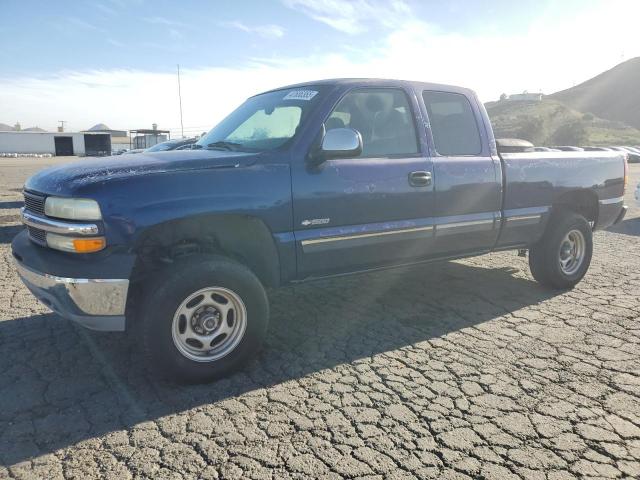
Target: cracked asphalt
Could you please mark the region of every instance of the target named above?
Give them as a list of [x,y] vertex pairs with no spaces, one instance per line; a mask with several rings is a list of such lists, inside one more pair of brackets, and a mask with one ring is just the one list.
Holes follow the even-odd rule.
[[[546,290],[532,280],[525,259],[508,252],[399,271],[323,281],[271,292],[272,319],[266,344],[257,360],[236,375],[213,384],[187,387],[157,382],[145,370],[136,340],[123,334],[88,332],[48,312],[22,286],[12,266],[9,241],[17,233],[22,181],[41,167],[61,159],[2,159],[0,171],[0,478],[113,478],[213,479],[220,478],[353,478],[500,479],[562,480],[576,478],[640,478],[640,209],[633,207],[626,221],[612,231],[596,233],[593,264],[586,278],[574,290],[562,293]],[[631,165],[631,187],[640,180],[640,165]]]

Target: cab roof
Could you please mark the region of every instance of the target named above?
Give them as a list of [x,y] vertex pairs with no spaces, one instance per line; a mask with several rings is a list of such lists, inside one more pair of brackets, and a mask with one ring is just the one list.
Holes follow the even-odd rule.
[[311,81],[279,87],[262,93],[266,93],[293,88],[311,87],[320,85],[327,86],[350,88],[355,87],[387,87],[391,86],[402,87],[408,87],[418,91],[423,90],[434,90],[454,93],[458,93],[473,97],[475,94],[473,90],[467,88],[450,85],[417,81],[402,80],[394,79],[366,78],[338,78],[334,79],[330,79]]

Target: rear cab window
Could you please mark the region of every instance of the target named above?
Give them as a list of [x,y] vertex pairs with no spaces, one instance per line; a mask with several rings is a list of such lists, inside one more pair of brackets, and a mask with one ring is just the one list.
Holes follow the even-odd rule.
[[480,133],[474,112],[468,99],[465,95],[456,93],[435,91],[423,91],[422,95],[429,119],[435,150],[440,156],[476,156],[482,153],[482,145]]

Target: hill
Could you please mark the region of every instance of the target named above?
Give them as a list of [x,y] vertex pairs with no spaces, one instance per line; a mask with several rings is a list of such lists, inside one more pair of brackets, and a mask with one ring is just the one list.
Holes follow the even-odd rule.
[[528,140],[537,145],[623,145],[627,144],[640,145],[640,130],[628,126],[621,122],[612,121],[600,118],[590,113],[584,113],[569,107],[562,102],[549,97],[545,97],[541,102],[500,101],[487,103],[486,106],[497,138],[520,138]]
[[581,84],[563,91],[558,92],[549,96],[553,99],[561,101],[571,108],[583,112],[588,112],[605,119],[616,121],[620,121],[636,128],[640,128],[640,56],[624,62],[605,72]]

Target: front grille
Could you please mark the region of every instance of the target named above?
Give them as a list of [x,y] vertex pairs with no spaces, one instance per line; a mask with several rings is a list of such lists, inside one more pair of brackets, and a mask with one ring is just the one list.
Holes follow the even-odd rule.
[[39,215],[44,216],[44,210],[45,196],[38,195],[24,191],[24,201],[25,209],[35,214]]
[[[44,208],[45,198],[44,196],[25,191],[24,194],[24,205],[26,210],[33,214],[44,216]],[[29,238],[36,243],[41,245],[46,246],[46,232],[41,229],[28,226],[27,227]]]
[[43,230],[29,226],[27,226],[28,233],[31,240],[42,245],[46,245],[46,232]]

